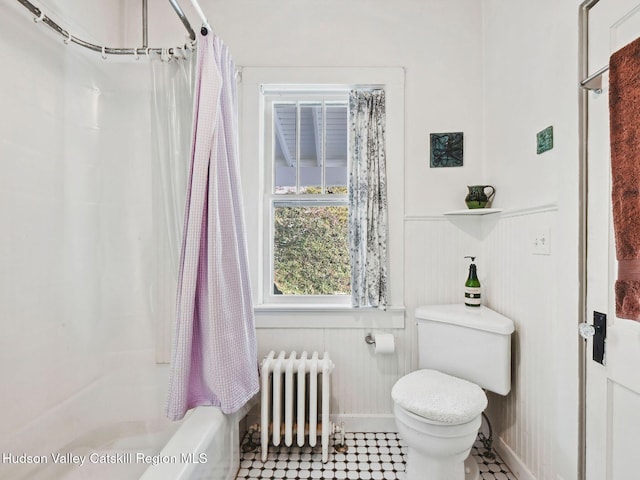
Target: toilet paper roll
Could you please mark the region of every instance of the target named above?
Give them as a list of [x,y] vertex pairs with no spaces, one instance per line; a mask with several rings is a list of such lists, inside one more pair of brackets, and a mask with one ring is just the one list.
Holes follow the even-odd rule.
[[383,334],[377,334],[374,336],[375,344],[375,354],[389,354],[394,353],[395,347],[394,338],[392,334],[385,333]]

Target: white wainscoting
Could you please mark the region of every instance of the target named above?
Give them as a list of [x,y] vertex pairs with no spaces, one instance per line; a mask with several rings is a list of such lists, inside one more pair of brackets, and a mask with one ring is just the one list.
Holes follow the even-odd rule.
[[384,427],[386,431],[395,431],[395,424],[393,418],[393,406],[390,394],[392,386],[399,377],[405,374],[405,337],[403,329],[388,329],[376,331],[393,334],[396,346],[395,354],[376,355],[372,346],[367,344],[364,339],[368,332],[362,329],[326,328],[313,329],[309,328],[294,329],[288,328],[259,328],[258,333],[258,351],[260,360],[271,351],[295,351],[299,354],[303,351],[311,352],[318,351],[320,355],[326,351],[336,365],[332,375],[331,411],[333,420],[339,422],[344,421],[348,431],[371,431]]
[[[557,282],[555,278],[559,263],[554,247],[553,233],[556,228],[557,206],[549,205],[482,217],[413,216],[405,218],[405,329],[384,329],[395,336],[396,350],[394,355],[375,356],[371,347],[364,342],[365,330],[357,328],[258,328],[259,355],[264,357],[270,350],[327,351],[335,363],[331,412],[334,419],[345,419],[347,430],[360,431],[370,425],[376,429],[381,418],[394,428],[390,390],[399,377],[417,368],[417,349],[414,311],[418,305],[462,302],[469,261],[463,257],[470,255],[477,256],[478,273],[482,284],[484,304],[513,319],[516,325],[513,341],[513,381],[511,393],[506,397],[490,394],[489,414],[496,438],[496,447],[505,454],[511,466],[527,478],[550,478],[553,471],[553,424],[558,408],[553,392],[554,368],[559,349],[548,344],[557,318]],[[551,255],[534,255],[532,245],[535,233],[550,228]]]
[[[555,275],[560,264],[554,245],[559,241],[553,237],[557,213],[557,205],[546,205],[540,207],[508,211],[499,214],[480,217],[443,217],[439,216],[407,217],[405,225],[407,258],[405,268],[406,276],[405,303],[407,311],[405,334],[407,338],[407,372],[417,367],[417,351],[413,313],[416,306],[423,304],[453,303],[462,301],[463,287],[469,262],[463,256],[475,255],[482,287],[483,304],[513,319],[516,325],[513,341],[513,381],[511,393],[506,397],[490,394],[488,414],[492,422],[497,450],[521,478],[532,479],[553,478],[553,422],[559,408],[552,392],[554,385],[554,366],[560,350],[549,343],[557,320],[557,283]],[[550,230],[551,255],[532,254],[534,236],[548,226]]]
[[461,226],[442,216],[407,218],[405,222],[405,302],[406,308],[404,329],[380,328],[375,331],[393,333],[397,350],[392,355],[374,355],[372,346],[366,344],[364,339],[368,331],[362,328],[322,328],[322,319],[318,319],[318,329],[310,328],[306,325],[296,328],[258,328],[258,347],[260,359],[272,350],[328,352],[336,366],[333,374],[331,414],[334,419],[345,422],[347,430],[353,431],[374,430],[384,425],[390,431],[395,429],[393,418],[393,403],[390,396],[392,386],[399,378],[417,367],[417,349],[414,311],[416,306],[424,304],[460,302],[463,298],[463,288],[467,273],[468,260],[463,259],[465,255],[480,255],[481,243],[481,224],[470,218]]
[[[561,262],[553,247],[560,241],[552,235],[558,230],[556,223],[557,209],[551,207],[505,215],[493,225],[485,225],[486,236],[484,254],[492,269],[487,286],[486,301],[489,306],[514,320],[516,327],[513,339],[512,391],[506,398],[491,394],[489,415],[495,423],[494,427],[499,438],[497,450],[513,461],[509,464],[519,478],[554,478],[553,452],[555,435],[554,424],[560,406],[554,393],[556,377],[554,370],[562,351],[555,340],[553,327],[558,321],[557,310],[559,285],[556,279]],[[535,233],[550,228],[551,255],[537,255],[532,253],[532,245]]]

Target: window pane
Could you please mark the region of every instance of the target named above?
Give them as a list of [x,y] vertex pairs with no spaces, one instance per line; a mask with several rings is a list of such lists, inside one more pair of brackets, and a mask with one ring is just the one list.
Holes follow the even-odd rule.
[[297,107],[295,103],[291,104],[282,103],[273,105],[273,126],[274,136],[273,140],[274,150],[274,193],[279,194],[296,193],[297,158],[296,153],[296,119]]
[[348,113],[346,104],[326,104],[326,164],[325,177],[326,193],[346,193],[348,176],[347,169],[348,145]]
[[313,194],[322,193],[322,160],[323,136],[322,132],[323,126],[323,118],[322,103],[302,103],[300,107],[300,170],[299,174],[300,188],[299,193],[308,193]]
[[273,292],[277,294],[292,295],[350,295],[350,264],[348,250],[347,206],[276,206],[274,214],[274,267]]

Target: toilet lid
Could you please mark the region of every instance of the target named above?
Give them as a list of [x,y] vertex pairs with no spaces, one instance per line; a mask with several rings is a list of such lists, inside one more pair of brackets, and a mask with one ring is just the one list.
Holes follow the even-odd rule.
[[408,374],[399,379],[392,389],[391,395],[395,403],[412,413],[433,421],[450,424],[461,424],[472,420],[479,415],[487,406],[487,397],[483,390],[477,385],[471,382],[454,377],[435,370],[423,369]]

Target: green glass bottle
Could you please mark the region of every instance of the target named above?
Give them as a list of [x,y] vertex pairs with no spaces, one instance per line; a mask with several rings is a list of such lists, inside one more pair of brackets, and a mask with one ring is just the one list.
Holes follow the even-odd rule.
[[477,271],[476,266],[473,262],[475,261],[475,257],[469,256],[464,257],[472,259],[471,260],[468,277],[465,283],[465,305],[471,307],[480,307],[481,303],[481,285],[477,275]]

